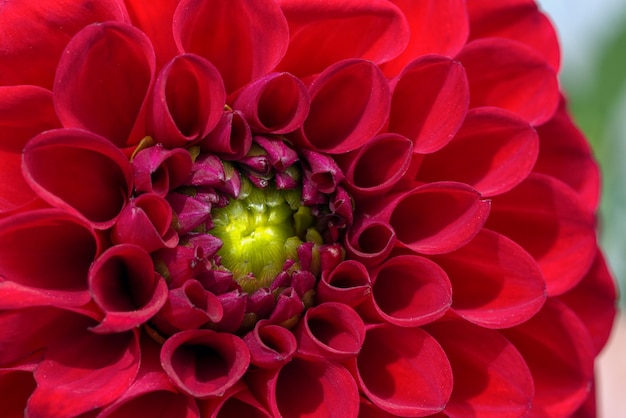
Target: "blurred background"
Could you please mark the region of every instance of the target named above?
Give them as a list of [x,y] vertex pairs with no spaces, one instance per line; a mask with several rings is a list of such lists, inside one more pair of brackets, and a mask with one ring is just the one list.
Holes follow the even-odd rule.
[[[619,287],[623,289],[619,304],[621,309],[626,311],[626,216],[622,215],[626,206],[626,0],[536,0],[555,25],[561,42],[562,56],[561,82],[568,98],[570,109],[576,121],[591,143],[603,174],[603,192],[600,210],[600,240]],[[615,324],[613,333],[597,364],[598,407],[600,418],[626,418],[626,315],[620,315]]]

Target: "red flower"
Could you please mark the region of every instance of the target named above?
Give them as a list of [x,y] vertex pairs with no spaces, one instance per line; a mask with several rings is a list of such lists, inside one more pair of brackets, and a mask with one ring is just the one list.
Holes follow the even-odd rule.
[[593,361],[606,342],[615,312],[613,282],[596,241],[599,172],[586,142],[569,117],[557,83],[559,51],[553,29],[532,0],[323,1],[301,0],[165,0],[148,5],[136,0],[24,1],[0,4],[0,252],[0,415],[10,417],[135,417],[345,416],[552,417],[594,415]]

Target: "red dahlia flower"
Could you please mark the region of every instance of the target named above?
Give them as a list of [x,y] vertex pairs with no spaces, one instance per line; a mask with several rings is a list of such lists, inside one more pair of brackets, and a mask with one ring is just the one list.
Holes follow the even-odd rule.
[[614,314],[615,289],[595,237],[599,174],[584,137],[570,120],[556,80],[560,54],[553,29],[532,0],[334,0],[164,0],[150,4],[136,0],[21,0],[0,3],[0,394],[1,417],[324,417],[445,416],[449,417],[594,416],[593,361],[607,340]]

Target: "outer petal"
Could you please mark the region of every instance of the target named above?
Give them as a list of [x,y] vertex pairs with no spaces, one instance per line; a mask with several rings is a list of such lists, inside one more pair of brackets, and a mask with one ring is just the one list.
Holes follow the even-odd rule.
[[86,25],[95,22],[103,22],[111,20],[125,22],[129,20],[127,13],[122,4],[116,0],[104,0],[100,1],[86,0],[25,0],[17,2],[3,2],[0,8],[0,85],[9,85],[30,84],[51,88],[57,64],[69,39]]
[[289,22],[290,36],[289,49],[279,68],[301,77],[318,73],[338,61],[351,58],[360,58],[372,61],[377,64],[388,61],[402,52],[408,42],[409,28],[401,10],[389,2],[381,0],[334,0],[330,1],[318,0],[280,0],[281,6]]
[[104,138],[88,132],[76,129],[59,129],[44,132],[28,142],[24,150],[23,161],[23,171],[25,179],[39,196],[51,205],[65,209],[86,219],[99,229],[105,229],[111,227],[128,201],[132,188],[132,168],[125,155],[116,147]]
[[217,67],[223,77],[227,93],[231,93],[247,83],[272,70],[284,55],[289,37],[287,23],[275,0],[260,0],[252,2],[241,0],[221,0],[208,2],[200,0],[181,0],[174,15],[173,31],[176,44],[180,51],[195,53],[206,58]]
[[494,198],[491,213],[485,226],[509,237],[519,244],[536,259],[547,283],[548,296],[558,295],[572,288],[584,277],[594,260],[596,253],[595,219],[588,211],[576,193],[566,185],[555,179],[541,174],[531,174],[524,182],[509,192]]
[[145,123],[139,115],[154,77],[155,67],[154,51],[147,36],[133,26],[110,22],[101,24],[90,25],[78,33],[67,46],[58,66],[53,90],[56,110],[64,126],[70,128],[82,128],[104,136],[120,147],[136,144],[145,134]]
[[228,391],[224,396],[210,399],[205,402],[200,402],[202,417],[213,418],[234,418],[238,417],[255,418],[271,418],[271,416],[259,402],[251,393],[245,385],[241,381]]
[[101,248],[95,232],[89,225],[65,212],[54,209],[45,209],[12,216],[0,221],[0,307],[11,308],[49,304],[61,306],[80,306],[88,302],[90,298],[87,289],[87,270]]
[[30,396],[36,387],[36,383],[33,377],[32,371],[16,369],[0,369],[0,391],[3,395],[3,399],[0,405],[0,416],[7,418],[19,418],[23,416],[27,400]]
[[24,179],[21,170],[21,157],[22,151],[27,141],[40,132],[61,126],[54,110],[51,92],[45,89],[33,86],[17,86],[13,87],[0,87],[0,176],[3,180],[0,184],[0,213],[6,213],[32,202],[36,197]]
[[526,122],[514,114],[498,108],[481,107],[470,110],[460,130],[449,144],[439,151],[424,158],[420,166],[417,179],[426,182],[449,180],[465,183],[473,187],[486,197],[495,195],[508,191],[525,179],[533,168],[539,152],[539,139],[535,130]]
[[550,119],[557,108],[560,96],[558,88],[558,83],[554,69],[544,61],[542,57],[529,47],[518,42],[500,38],[483,38],[468,43],[457,58],[464,66],[469,80],[470,90],[470,107],[491,106],[501,107],[514,112],[534,126],[541,125]]
[[426,416],[441,411],[449,400],[453,384],[451,367],[443,350],[434,338],[419,328],[402,328],[389,325],[370,326],[367,332],[366,339],[360,354],[351,364],[351,368],[363,393],[377,406],[387,412],[402,416]]
[[445,409],[447,416],[453,418],[463,418],[472,416],[490,418],[514,418],[524,416],[529,410],[534,393],[533,379],[524,359],[514,345],[497,332],[479,327],[460,320],[443,320],[427,326],[427,330],[442,346],[451,364],[454,377],[454,386],[451,398]]
[[432,53],[447,56],[455,56],[465,44],[469,31],[469,25],[466,7],[464,0],[424,0],[420,1],[408,0],[391,0],[401,9],[408,21],[410,32],[409,42],[402,54],[383,66],[385,73],[389,75],[394,75],[400,72],[410,61],[420,56]]

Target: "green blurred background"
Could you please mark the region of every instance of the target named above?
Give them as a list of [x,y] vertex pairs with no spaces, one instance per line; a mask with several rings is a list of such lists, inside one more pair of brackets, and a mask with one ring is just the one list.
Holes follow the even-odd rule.
[[[576,121],[591,143],[603,174],[603,190],[600,211],[600,240],[620,288],[626,289],[626,218],[623,214],[626,207],[626,76],[626,1],[620,0],[538,0],[539,5],[556,26],[562,48],[561,82],[568,98],[571,111]],[[620,305],[626,308],[626,290],[621,294]]]

